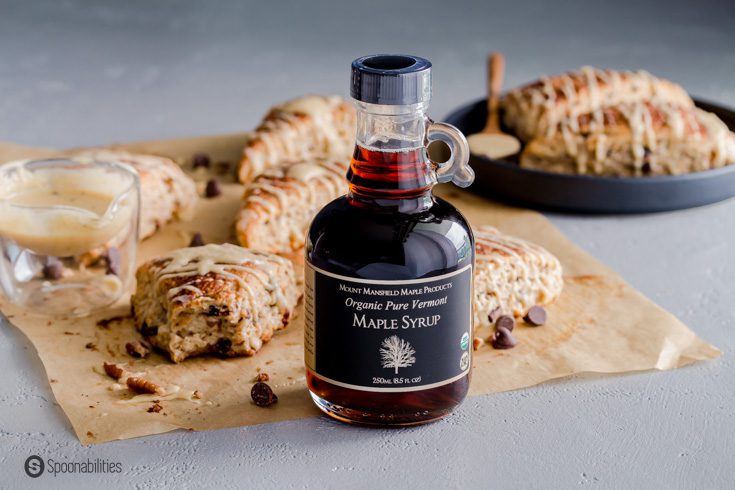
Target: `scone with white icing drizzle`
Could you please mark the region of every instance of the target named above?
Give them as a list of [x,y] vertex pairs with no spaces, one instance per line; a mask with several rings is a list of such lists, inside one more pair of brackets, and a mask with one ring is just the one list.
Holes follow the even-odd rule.
[[561,293],[563,286],[562,267],[557,258],[545,249],[533,243],[504,234],[490,226],[482,226],[474,229],[476,257],[474,276],[474,301],[475,323],[478,327],[488,325],[488,314],[497,308],[504,314],[511,314],[517,317],[522,316],[534,305],[545,305],[554,301]]
[[255,249],[287,255],[297,253],[304,247],[305,235],[312,218],[323,206],[347,192],[345,177],[348,165],[339,161],[310,160],[292,164],[271,168],[247,186],[243,198],[243,204],[235,223],[237,237],[241,245]]
[[658,78],[645,71],[635,72],[597,69],[587,66],[578,70],[549,77],[542,77],[537,81],[510,91],[501,102],[504,115],[504,122],[522,141],[528,141],[538,136],[551,136],[560,122],[570,116],[578,116],[606,106],[650,100],[654,98],[658,101],[684,107],[693,107],[693,101],[682,87],[672,82]]
[[317,158],[333,159],[349,161],[353,150],[355,134],[355,111],[351,104],[339,96],[322,96],[310,95],[291,100],[272,108],[246,144],[243,153],[238,172],[239,181],[246,184],[270,167]]
[[549,77],[542,77],[539,81],[512,91],[503,99],[504,121],[526,144],[520,156],[520,166],[545,171],[606,176],[676,175],[716,168],[735,162],[735,136],[717,116],[697,108],[683,88],[669,81],[657,78],[646,72],[628,72],[584,67],[578,71]]
[[595,111],[562,120],[553,136],[533,138],[522,152],[520,166],[554,172],[615,176],[676,175],[722,167],[735,162],[735,136],[717,116],[695,107],[686,107],[657,102],[636,102],[601,108]]
[[121,150],[99,149],[90,149],[73,154],[77,158],[117,162],[129,165],[136,170],[140,177],[141,195],[139,238],[143,239],[152,235],[160,228],[167,223],[185,215],[193,209],[198,199],[195,182],[172,159],[162,156],[146,154],[132,153]]
[[254,355],[273,336],[274,332],[285,327],[293,313],[299,297],[292,263],[281,257],[228,244],[211,244],[199,247],[178,249],[140,265],[136,275],[137,289],[130,302],[136,327],[144,338],[156,347],[168,353],[172,361],[179,363],[189,357],[211,353],[227,357]]

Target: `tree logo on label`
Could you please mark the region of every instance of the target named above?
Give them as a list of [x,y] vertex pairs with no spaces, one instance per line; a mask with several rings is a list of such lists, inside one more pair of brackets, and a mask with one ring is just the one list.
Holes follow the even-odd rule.
[[383,368],[393,368],[395,373],[398,374],[398,369],[412,366],[416,361],[415,355],[415,350],[410,343],[400,338],[396,334],[383,340],[379,351],[381,356],[381,364]]

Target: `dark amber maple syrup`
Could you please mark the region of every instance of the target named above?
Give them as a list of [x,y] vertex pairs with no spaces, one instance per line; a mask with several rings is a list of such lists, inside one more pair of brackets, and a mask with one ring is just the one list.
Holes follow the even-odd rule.
[[[347,175],[351,192],[326,206],[313,221],[307,240],[307,260],[314,266],[340,275],[370,279],[399,280],[437,276],[458,270],[473,261],[474,251],[457,249],[456,244],[472,243],[468,225],[463,216],[447,202],[430,194],[436,181],[424,147],[403,149],[394,141],[386,145],[391,150],[367,149],[357,145]],[[406,392],[386,393],[347,388],[328,382],[307,368],[307,383],[315,403],[332,417],[349,423],[408,425],[424,423],[444,417],[460,404],[467,394],[470,380],[469,373],[457,380],[437,387]]]

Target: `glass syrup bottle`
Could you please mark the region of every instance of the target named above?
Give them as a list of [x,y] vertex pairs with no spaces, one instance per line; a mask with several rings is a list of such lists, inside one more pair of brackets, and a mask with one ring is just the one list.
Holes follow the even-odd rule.
[[[415,56],[379,55],[359,58],[352,63],[351,92],[357,107],[357,130],[355,151],[347,174],[349,193],[325,206],[313,220],[307,235],[305,278],[305,358],[308,389],[318,407],[332,417],[346,422],[388,425],[408,425],[424,423],[446,416],[463,401],[468,391],[472,351],[472,270],[474,263],[474,239],[467,221],[451,204],[431,194],[434,184],[450,181],[465,188],[475,177],[468,165],[469,148],[463,135],[451,125],[431,121],[425,114],[431,98],[431,62]],[[445,163],[432,162],[427,155],[428,143],[441,139],[452,151]]]

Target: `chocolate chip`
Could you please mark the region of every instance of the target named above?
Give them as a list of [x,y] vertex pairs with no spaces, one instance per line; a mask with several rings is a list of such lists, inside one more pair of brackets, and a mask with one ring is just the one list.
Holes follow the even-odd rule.
[[502,311],[500,307],[495,307],[488,315],[488,321],[492,324],[496,322],[498,318],[502,315]]
[[544,308],[537,305],[530,308],[524,317],[524,321],[534,326],[541,326],[546,322],[547,318],[547,314]]
[[216,197],[222,194],[222,189],[220,183],[215,179],[211,179],[206,183],[205,194],[206,198],[211,198]]
[[495,325],[496,329],[499,328],[506,328],[509,332],[513,330],[515,325],[515,321],[513,317],[508,315],[502,315],[496,320]]
[[122,261],[120,252],[118,248],[114,247],[109,247],[106,254],[106,273],[118,276],[120,276],[120,270]]
[[642,173],[647,174],[648,174],[651,172],[652,168],[650,163],[649,162],[645,162],[641,167],[641,169]]
[[[220,309],[215,305],[210,305],[206,314],[208,316],[218,316],[220,313]],[[221,339],[219,340],[223,340],[225,339]]]
[[193,157],[192,161],[192,165],[195,169],[200,167],[209,168],[211,161],[210,157],[206,153],[200,152],[201,153],[196,153]]
[[201,233],[196,232],[192,237],[190,242],[189,247],[197,247],[205,245],[205,243],[201,234]]
[[491,343],[494,349],[508,349],[512,348],[516,346],[518,342],[513,336],[510,330],[503,327],[497,327],[491,339]]
[[263,407],[267,407],[277,402],[278,398],[272,390],[270,386],[264,382],[259,381],[252,386],[251,393],[251,397],[256,406]]
[[138,358],[143,358],[148,355],[150,351],[149,347],[145,344],[139,341],[134,341],[126,343],[125,347],[128,354],[133,357]]
[[226,355],[230,349],[232,345],[232,341],[230,339],[224,338],[220,338],[217,342],[215,347],[216,347],[217,352],[222,355]]
[[51,280],[55,280],[59,279],[63,277],[64,267],[60,260],[54,257],[47,257],[46,262],[42,269],[43,278]]
[[145,337],[147,337],[156,336],[158,332],[158,327],[156,326],[150,326],[145,322],[143,322],[140,329],[141,334]]

